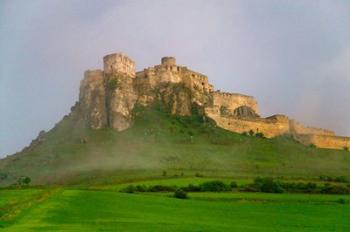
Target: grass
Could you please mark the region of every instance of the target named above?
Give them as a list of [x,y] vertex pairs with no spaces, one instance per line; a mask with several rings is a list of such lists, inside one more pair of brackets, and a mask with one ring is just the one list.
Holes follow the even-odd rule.
[[117,132],[111,129],[93,130],[85,129],[81,120],[74,116],[65,117],[57,126],[43,136],[43,141],[29,149],[0,161],[0,173],[6,173],[8,177],[0,181],[0,185],[13,184],[20,175],[30,176],[34,184],[45,184],[50,183],[82,185],[103,185],[141,180],[162,177],[164,170],[167,177],[174,177],[179,176],[192,177],[198,175],[210,178],[221,177],[249,179],[259,176],[270,176],[297,179],[314,179],[321,175],[350,177],[350,153],[346,151],[319,149],[304,146],[287,137],[281,137],[273,139],[266,139],[240,135],[216,127],[209,123],[204,123],[199,116],[185,117],[173,117],[158,109],[142,109],[137,112],[136,123],[132,128],[122,132]]
[[[189,194],[190,199],[182,200],[171,198],[165,195],[133,194],[128,194],[110,191],[101,191],[66,189],[61,191],[56,191],[54,195],[26,211],[9,226],[1,230],[6,232],[19,231],[23,232],[30,231],[170,231],[280,231],[286,232],[291,231],[295,232],[302,231],[350,231],[350,223],[347,216],[350,209],[350,204],[340,204],[336,202],[340,198],[350,199],[349,196],[291,194],[232,193],[193,193]],[[2,193],[12,190],[1,190]]]

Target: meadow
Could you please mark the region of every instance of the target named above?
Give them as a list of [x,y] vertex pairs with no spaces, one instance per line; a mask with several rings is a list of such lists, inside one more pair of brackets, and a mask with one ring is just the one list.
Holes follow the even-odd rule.
[[[288,193],[278,194],[229,192],[219,193],[211,192],[189,193],[187,199],[175,199],[171,193],[136,193],[130,194],[117,191],[121,186],[109,187],[104,188],[88,189],[66,188],[24,189],[0,189],[1,203],[1,209],[8,205],[7,211],[15,215],[9,218],[4,213],[0,218],[1,231],[100,231],[285,231],[350,231],[349,215],[350,209],[350,195],[292,194]],[[162,179],[157,183],[170,184],[175,184],[175,179]],[[188,184],[191,179],[177,179],[176,184]],[[44,200],[38,200],[38,194],[48,193]],[[138,182],[144,184],[155,184],[156,180]],[[22,202],[12,209],[14,201]],[[22,200],[34,203],[26,206]],[[347,203],[340,203],[338,199],[344,199]]]

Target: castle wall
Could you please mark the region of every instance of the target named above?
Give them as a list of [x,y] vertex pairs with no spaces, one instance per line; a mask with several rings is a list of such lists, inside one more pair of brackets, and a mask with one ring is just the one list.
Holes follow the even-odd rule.
[[133,123],[133,118],[132,111],[136,102],[137,98],[137,94],[134,89],[133,82],[134,78],[129,78],[131,77],[125,74],[123,75],[113,73],[111,74],[105,74],[106,81],[113,79],[117,79],[117,84],[114,89],[107,88],[106,101],[108,117],[108,124],[110,127],[120,131],[127,129],[131,127]]
[[80,108],[84,114],[85,120],[90,128],[97,129],[104,128],[107,124],[107,120],[106,107],[105,103],[106,93],[104,83],[104,75],[102,70],[89,70],[84,73],[84,79],[81,81],[79,98]]
[[104,64],[104,72],[107,74],[119,72],[123,73],[131,77],[135,77],[135,63],[133,60],[126,56],[120,53],[116,53],[108,55],[107,55],[103,58]]
[[319,148],[338,149],[350,148],[350,138],[348,137],[335,136],[325,135],[311,135],[303,134],[305,135],[300,134],[302,135],[294,135],[295,139],[305,145],[310,145],[312,144]]
[[290,133],[289,132],[289,122],[287,118],[269,118],[265,119],[261,118],[251,119],[240,119],[232,117],[227,117],[219,116],[216,112],[212,112],[210,109],[206,109],[206,115],[210,118],[216,122],[217,126],[238,133],[245,133],[243,132],[249,133],[249,131],[253,131],[255,133],[263,133],[265,137],[270,138]]
[[307,127],[300,123],[294,120],[290,120],[290,130],[292,134],[307,134],[322,135],[335,136],[335,132],[328,130],[319,128]]
[[225,93],[226,92],[214,91],[216,92],[212,92],[213,100],[213,107],[218,109],[222,106],[226,107],[229,110],[233,112],[233,110],[241,106],[247,106],[254,110],[257,114],[258,112],[258,106],[256,101],[253,97],[239,94]]

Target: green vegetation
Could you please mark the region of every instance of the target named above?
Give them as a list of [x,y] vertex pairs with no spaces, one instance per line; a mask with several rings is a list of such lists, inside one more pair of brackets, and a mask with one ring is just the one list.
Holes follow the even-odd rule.
[[[350,223],[348,219],[350,195],[322,195],[253,193],[225,192],[210,192],[186,193],[181,190],[176,191],[176,196],[165,193],[156,194],[156,193],[129,194],[110,191],[102,191],[67,189],[61,189],[60,191],[56,191],[44,200],[28,207],[17,208],[18,214],[6,222],[1,218],[2,231],[10,232],[45,231],[190,231],[296,231],[350,231]],[[25,199],[35,201],[35,195],[39,192],[44,193],[49,190],[0,190],[0,204],[5,204],[12,199]],[[187,198],[187,200],[180,200],[175,198]]]
[[177,198],[181,199],[185,199],[187,198],[187,194],[184,190],[180,188],[181,189],[177,189],[174,193],[174,197]]
[[[199,231],[350,231],[350,224],[347,213],[350,209],[350,159],[349,152],[314,148],[303,146],[289,137],[280,137],[266,140],[262,134],[247,133],[241,135],[218,128],[206,119],[196,115],[189,117],[173,117],[164,112],[160,105],[148,110],[141,107],[135,109],[135,125],[129,130],[118,132],[110,129],[94,130],[85,129],[84,123],[79,117],[67,116],[51,130],[40,137],[39,142],[19,153],[0,161],[0,185],[9,187],[0,189],[0,226],[5,231]],[[33,188],[38,184],[54,184],[59,186],[57,189],[51,186]]]
[[138,106],[135,112],[136,122],[132,128],[122,132],[118,132],[110,129],[94,130],[84,129],[84,122],[71,116],[65,118],[53,129],[41,136],[41,143],[0,161],[0,185],[10,185],[16,183],[19,176],[26,176],[31,178],[31,184],[55,183],[66,184],[98,184],[119,183],[152,178],[184,176],[213,177],[249,178],[253,179],[257,176],[290,179],[301,179],[312,180],[317,179],[322,175],[334,178],[340,176],[350,177],[350,157],[348,152],[339,150],[318,149],[304,146],[288,137],[280,137],[272,139],[264,139],[253,136],[245,136],[227,131],[217,127],[199,116],[185,117],[173,117],[164,112],[161,106],[157,106],[153,109],[144,109]]

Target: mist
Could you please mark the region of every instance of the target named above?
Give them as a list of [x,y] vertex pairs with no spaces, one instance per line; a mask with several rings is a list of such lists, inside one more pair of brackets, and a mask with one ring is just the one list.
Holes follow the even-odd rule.
[[178,64],[183,65],[208,76],[211,83],[218,89],[225,91],[236,92],[254,96],[258,100],[261,116],[267,116],[278,113],[287,115],[305,124],[335,130],[338,134],[350,136],[350,29],[350,1],[272,1],[229,1],[163,1],[159,0],[141,1],[54,0],[10,1],[2,0],[0,7],[0,158],[20,150],[36,137],[40,130],[48,130],[63,117],[78,98],[79,84],[85,69],[102,68],[102,56],[115,52],[124,52],[136,62],[137,70],[160,63],[160,58],[164,56],[176,56]]

